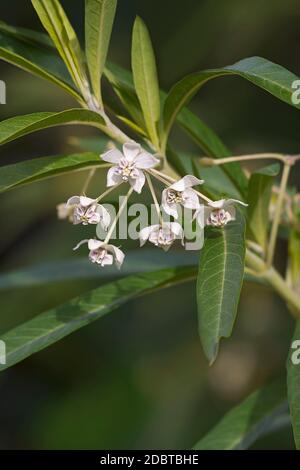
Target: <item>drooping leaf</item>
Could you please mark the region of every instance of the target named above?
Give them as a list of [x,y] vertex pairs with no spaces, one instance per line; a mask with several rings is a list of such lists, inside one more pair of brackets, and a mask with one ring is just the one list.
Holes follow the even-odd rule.
[[101,103],[101,95],[100,82],[106,59],[116,8],[117,4],[117,0],[85,0],[85,25],[86,55],[93,91],[97,100]]
[[281,427],[290,423],[286,398],[286,388],[283,380],[280,380],[254,392],[250,395],[240,404],[236,406],[226,414],[216,426],[195,445],[194,450],[244,450],[249,448],[259,438]]
[[297,450],[300,450],[300,320],[297,320],[295,331],[291,345],[290,351],[287,362],[287,376],[288,398],[290,411],[293,430],[295,443]]
[[2,335],[1,339],[5,341],[7,354],[5,365],[0,365],[0,370],[6,369],[39,351],[53,344],[71,333],[96,320],[129,301],[144,294],[178,283],[187,281],[194,275],[189,268],[175,268],[132,276],[107,284],[94,290],[90,291],[59,306],[43,313]]
[[98,128],[109,135],[109,132],[106,128],[103,118],[95,112],[80,108],[78,109],[72,109],[56,113],[57,112],[43,112],[14,117],[0,122],[0,145],[16,139],[28,134],[44,129],[61,125],[73,124],[88,125]]
[[81,153],[83,154],[62,155],[38,158],[10,165],[0,167],[0,193],[13,189],[17,187],[51,177],[74,171],[86,169],[93,167],[106,167],[105,163],[100,158],[98,154],[90,153]]
[[71,76],[78,89],[82,91],[86,88],[87,79],[84,64],[83,56],[80,45],[75,32],[58,0],[31,0],[34,7],[39,17],[41,22],[51,38],[68,69]]
[[269,205],[270,203],[272,186],[274,182],[274,178],[278,175],[280,168],[279,164],[274,164],[253,173],[250,178],[247,201],[249,205],[248,210],[248,216],[247,235],[249,239],[257,243],[265,250],[267,241],[269,221]]
[[164,136],[166,141],[172,126],[180,110],[190,101],[200,88],[204,84],[211,79],[222,76],[229,75],[236,75],[242,77],[287,103],[300,109],[300,105],[293,103],[292,96],[294,90],[292,87],[293,82],[299,78],[283,67],[260,57],[250,57],[242,60],[231,66],[219,69],[213,69],[191,74],[187,76],[173,86],[166,100],[164,110]]
[[132,62],[133,78],[136,90],[136,92],[140,102],[149,135],[156,147],[159,148],[157,127],[160,119],[160,103],[159,90],[155,58],[148,30],[141,18],[137,17],[134,24],[132,42]]
[[47,43],[44,36],[33,31],[16,28],[9,26],[0,21],[0,58],[26,71],[49,81],[59,86],[73,96],[77,101],[81,101],[81,97],[73,87],[66,68],[63,62],[56,53]]
[[197,284],[197,297],[198,311],[199,333],[204,351],[211,364],[216,358],[218,352],[220,339],[231,335],[237,312],[238,303],[244,275],[245,243],[244,239],[245,225],[244,218],[242,214],[238,211],[236,221],[231,222],[223,229],[211,229],[207,230],[204,246],[200,253],[199,268]]

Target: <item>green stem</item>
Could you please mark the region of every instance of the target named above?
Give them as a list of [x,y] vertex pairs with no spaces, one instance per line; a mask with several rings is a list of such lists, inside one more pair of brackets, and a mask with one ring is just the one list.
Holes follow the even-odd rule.
[[267,267],[271,267],[273,261],[278,231],[281,217],[283,202],[286,190],[289,175],[291,166],[287,161],[284,165],[279,191],[278,198],[275,211],[268,247],[267,260]]
[[256,272],[256,275],[261,277],[263,279],[286,301],[289,308],[291,312],[296,318],[300,318],[300,301],[299,297],[291,288],[281,275],[276,271],[274,267],[267,268],[266,263],[259,257],[248,249],[246,251],[246,261],[247,267]]

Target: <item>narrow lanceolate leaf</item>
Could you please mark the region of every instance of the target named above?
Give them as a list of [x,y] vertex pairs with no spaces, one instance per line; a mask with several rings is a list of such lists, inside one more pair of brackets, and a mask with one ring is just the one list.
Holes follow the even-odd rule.
[[165,103],[164,112],[164,131],[166,139],[175,120],[179,112],[193,97],[204,83],[214,78],[227,75],[237,75],[249,81],[273,95],[279,99],[299,109],[300,105],[295,103],[292,99],[292,95],[295,90],[292,87],[293,82],[299,78],[286,69],[263,58],[259,57],[251,57],[240,61],[233,65],[224,68],[208,70],[188,75],[172,87]]
[[104,162],[100,159],[98,154],[90,153],[80,153],[82,154],[65,155],[61,155],[39,158],[10,165],[0,167],[0,193],[13,189],[17,187],[51,177],[56,176],[70,172],[95,167],[106,166]]
[[46,112],[36,113],[10,118],[1,122],[0,123],[0,145],[37,131],[48,128],[61,125],[74,124],[88,125],[99,128],[101,130],[106,133],[108,132],[105,126],[104,121],[100,115],[92,111],[78,108],[80,109],[73,109],[57,113],[55,112]]
[[155,58],[148,30],[141,18],[137,17],[133,28],[132,47],[132,66],[134,83],[136,90],[143,112],[148,132],[151,139],[157,148],[159,147],[157,128],[160,117],[160,103],[159,90]]
[[107,55],[117,3],[117,0],[85,0],[85,28],[86,54],[90,77],[94,94],[98,101],[101,102],[101,96],[100,81],[103,71]]
[[274,182],[274,178],[278,175],[280,168],[279,164],[275,164],[264,168],[252,174],[250,178],[247,201],[249,205],[248,210],[248,219],[247,234],[250,239],[259,244],[264,251],[266,249],[269,221],[269,207],[271,196],[272,186]]
[[176,251],[164,253],[162,258],[160,251],[153,249],[146,249],[142,250],[128,250],[121,272],[116,272],[115,267],[111,266],[107,266],[105,270],[92,263],[86,258],[65,260],[32,265],[7,272],[0,273],[0,290],[42,286],[65,281],[72,281],[80,279],[106,279],[132,274],[150,272],[155,270],[187,266],[191,267],[191,273],[196,279],[197,271],[197,267],[195,263],[194,255],[191,251],[189,252]]
[[251,394],[240,404],[228,412],[214,428],[195,445],[194,449],[199,450],[243,450],[247,449],[259,438],[290,423],[286,398],[286,387],[283,380],[280,380]]
[[110,283],[75,298],[60,306],[47,311],[26,322],[6,333],[0,338],[5,341],[7,354],[5,365],[0,365],[0,370],[6,369],[63,338],[71,333],[96,320],[120,306],[137,297],[157,289],[161,289],[171,285],[189,280],[191,276],[191,270],[187,268],[175,268],[132,276]]
[[58,0],[31,0],[34,7],[44,27],[48,33],[67,67],[72,78],[78,89],[82,90],[85,89],[87,81],[86,76],[83,57],[80,45],[75,32]]
[[81,97],[72,85],[68,72],[63,62],[53,49],[46,43],[44,36],[32,31],[12,27],[0,22],[0,59],[10,63],[30,73],[47,80],[61,88],[72,95],[76,100],[80,101]]
[[206,230],[206,236],[204,246],[200,252],[199,269],[197,284],[197,295],[198,311],[199,331],[204,351],[211,364],[216,358],[218,351],[220,339],[231,335],[237,312],[238,303],[244,275],[245,241],[244,240],[245,224],[243,215],[238,212],[236,221],[231,222],[223,229],[210,229]]
[[297,322],[295,331],[291,346],[290,352],[287,363],[287,370],[288,374],[287,378],[288,392],[288,398],[290,411],[293,430],[295,443],[297,450],[300,450],[300,319]]

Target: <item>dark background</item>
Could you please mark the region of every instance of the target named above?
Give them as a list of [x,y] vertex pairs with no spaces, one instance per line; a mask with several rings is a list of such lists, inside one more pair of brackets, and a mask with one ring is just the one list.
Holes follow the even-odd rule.
[[[0,376],[0,448],[76,449],[107,448],[189,448],[231,407],[283,369],[293,325],[284,304],[267,289],[246,283],[243,290],[238,319],[232,339],[224,341],[216,364],[209,369],[198,341],[194,284],[177,287],[131,303],[5,372]],[[166,90],[178,79],[192,71],[231,64],[244,57],[259,55],[281,64],[299,75],[300,13],[298,0],[226,0],[163,0],[120,0],[109,57],[123,66],[130,67],[130,37],[135,14],[142,16],[150,30],[156,52],[161,86]],[[299,152],[299,112],[239,78],[223,78],[206,84],[190,107],[218,133],[235,154],[266,151]],[[84,256],[83,252],[74,254],[71,249],[78,240],[85,237],[84,232],[56,219],[55,205],[80,191],[85,175],[80,173],[28,186],[1,196],[1,272],[31,264]],[[1,118],[38,111],[55,111],[74,106],[72,100],[57,88],[0,61],[0,78],[7,83],[7,106],[0,106]],[[0,301],[0,333],[41,312],[98,285],[100,281],[77,281],[15,291],[2,291]],[[2,163],[10,163],[40,156],[74,152],[70,137],[97,134],[86,129],[68,127],[49,130],[25,137],[1,148]],[[40,30],[41,27],[29,0],[1,0],[1,19],[11,24]],[[289,427],[255,444],[261,448],[294,448]],[[83,0],[62,2],[79,34],[83,40]],[[279,246],[278,261],[283,266],[286,248],[283,242]],[[177,140],[178,147],[194,149],[179,134]],[[100,177],[93,184],[94,191],[104,183]],[[295,185],[300,174],[295,171],[291,182]]]

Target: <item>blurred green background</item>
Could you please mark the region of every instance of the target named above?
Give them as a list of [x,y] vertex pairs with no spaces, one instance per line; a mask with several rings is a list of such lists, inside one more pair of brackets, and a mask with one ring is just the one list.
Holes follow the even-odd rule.
[[[190,448],[229,409],[254,389],[267,381],[283,369],[293,327],[285,305],[266,288],[246,283],[243,289],[238,318],[232,339],[223,342],[217,363],[209,369],[202,352],[197,333],[195,285],[190,284],[163,291],[131,303],[5,372],[0,376],[0,449],[89,449]],[[157,57],[161,87],[167,89],[178,79],[187,73],[201,69],[226,65],[248,56],[261,55],[288,68],[299,76],[300,12],[298,0],[226,0],[163,0],[120,0],[110,51],[110,59],[126,67],[130,67],[130,39],[135,14],[142,16],[150,29]],[[22,188],[1,196],[1,272],[37,263],[78,258],[85,253],[72,253],[73,245],[87,234],[85,230],[57,221],[55,205],[80,191],[86,173],[77,173]],[[190,107],[218,133],[235,154],[265,151],[299,152],[299,112],[238,78],[224,78],[212,82],[202,88]],[[41,287],[2,291],[0,301],[0,334],[36,314],[111,279],[103,276],[100,280],[58,283]],[[74,105],[73,101],[54,86],[0,61],[0,78],[7,83],[7,105],[0,106],[0,119],[31,112],[61,110]],[[44,131],[1,147],[1,162],[6,164],[40,156],[76,152],[70,137],[96,135],[96,131],[74,127],[66,127]],[[36,29],[42,29],[29,1],[1,0],[1,19],[11,24]],[[255,448],[293,448],[291,429],[286,428],[256,443]],[[83,0],[62,2],[83,40]],[[173,136],[179,148],[196,150],[179,132]],[[91,194],[98,194],[105,180],[98,175],[91,188]],[[279,247],[278,264],[284,266],[286,247],[283,242]],[[292,184],[297,185],[299,171],[293,173]]]

